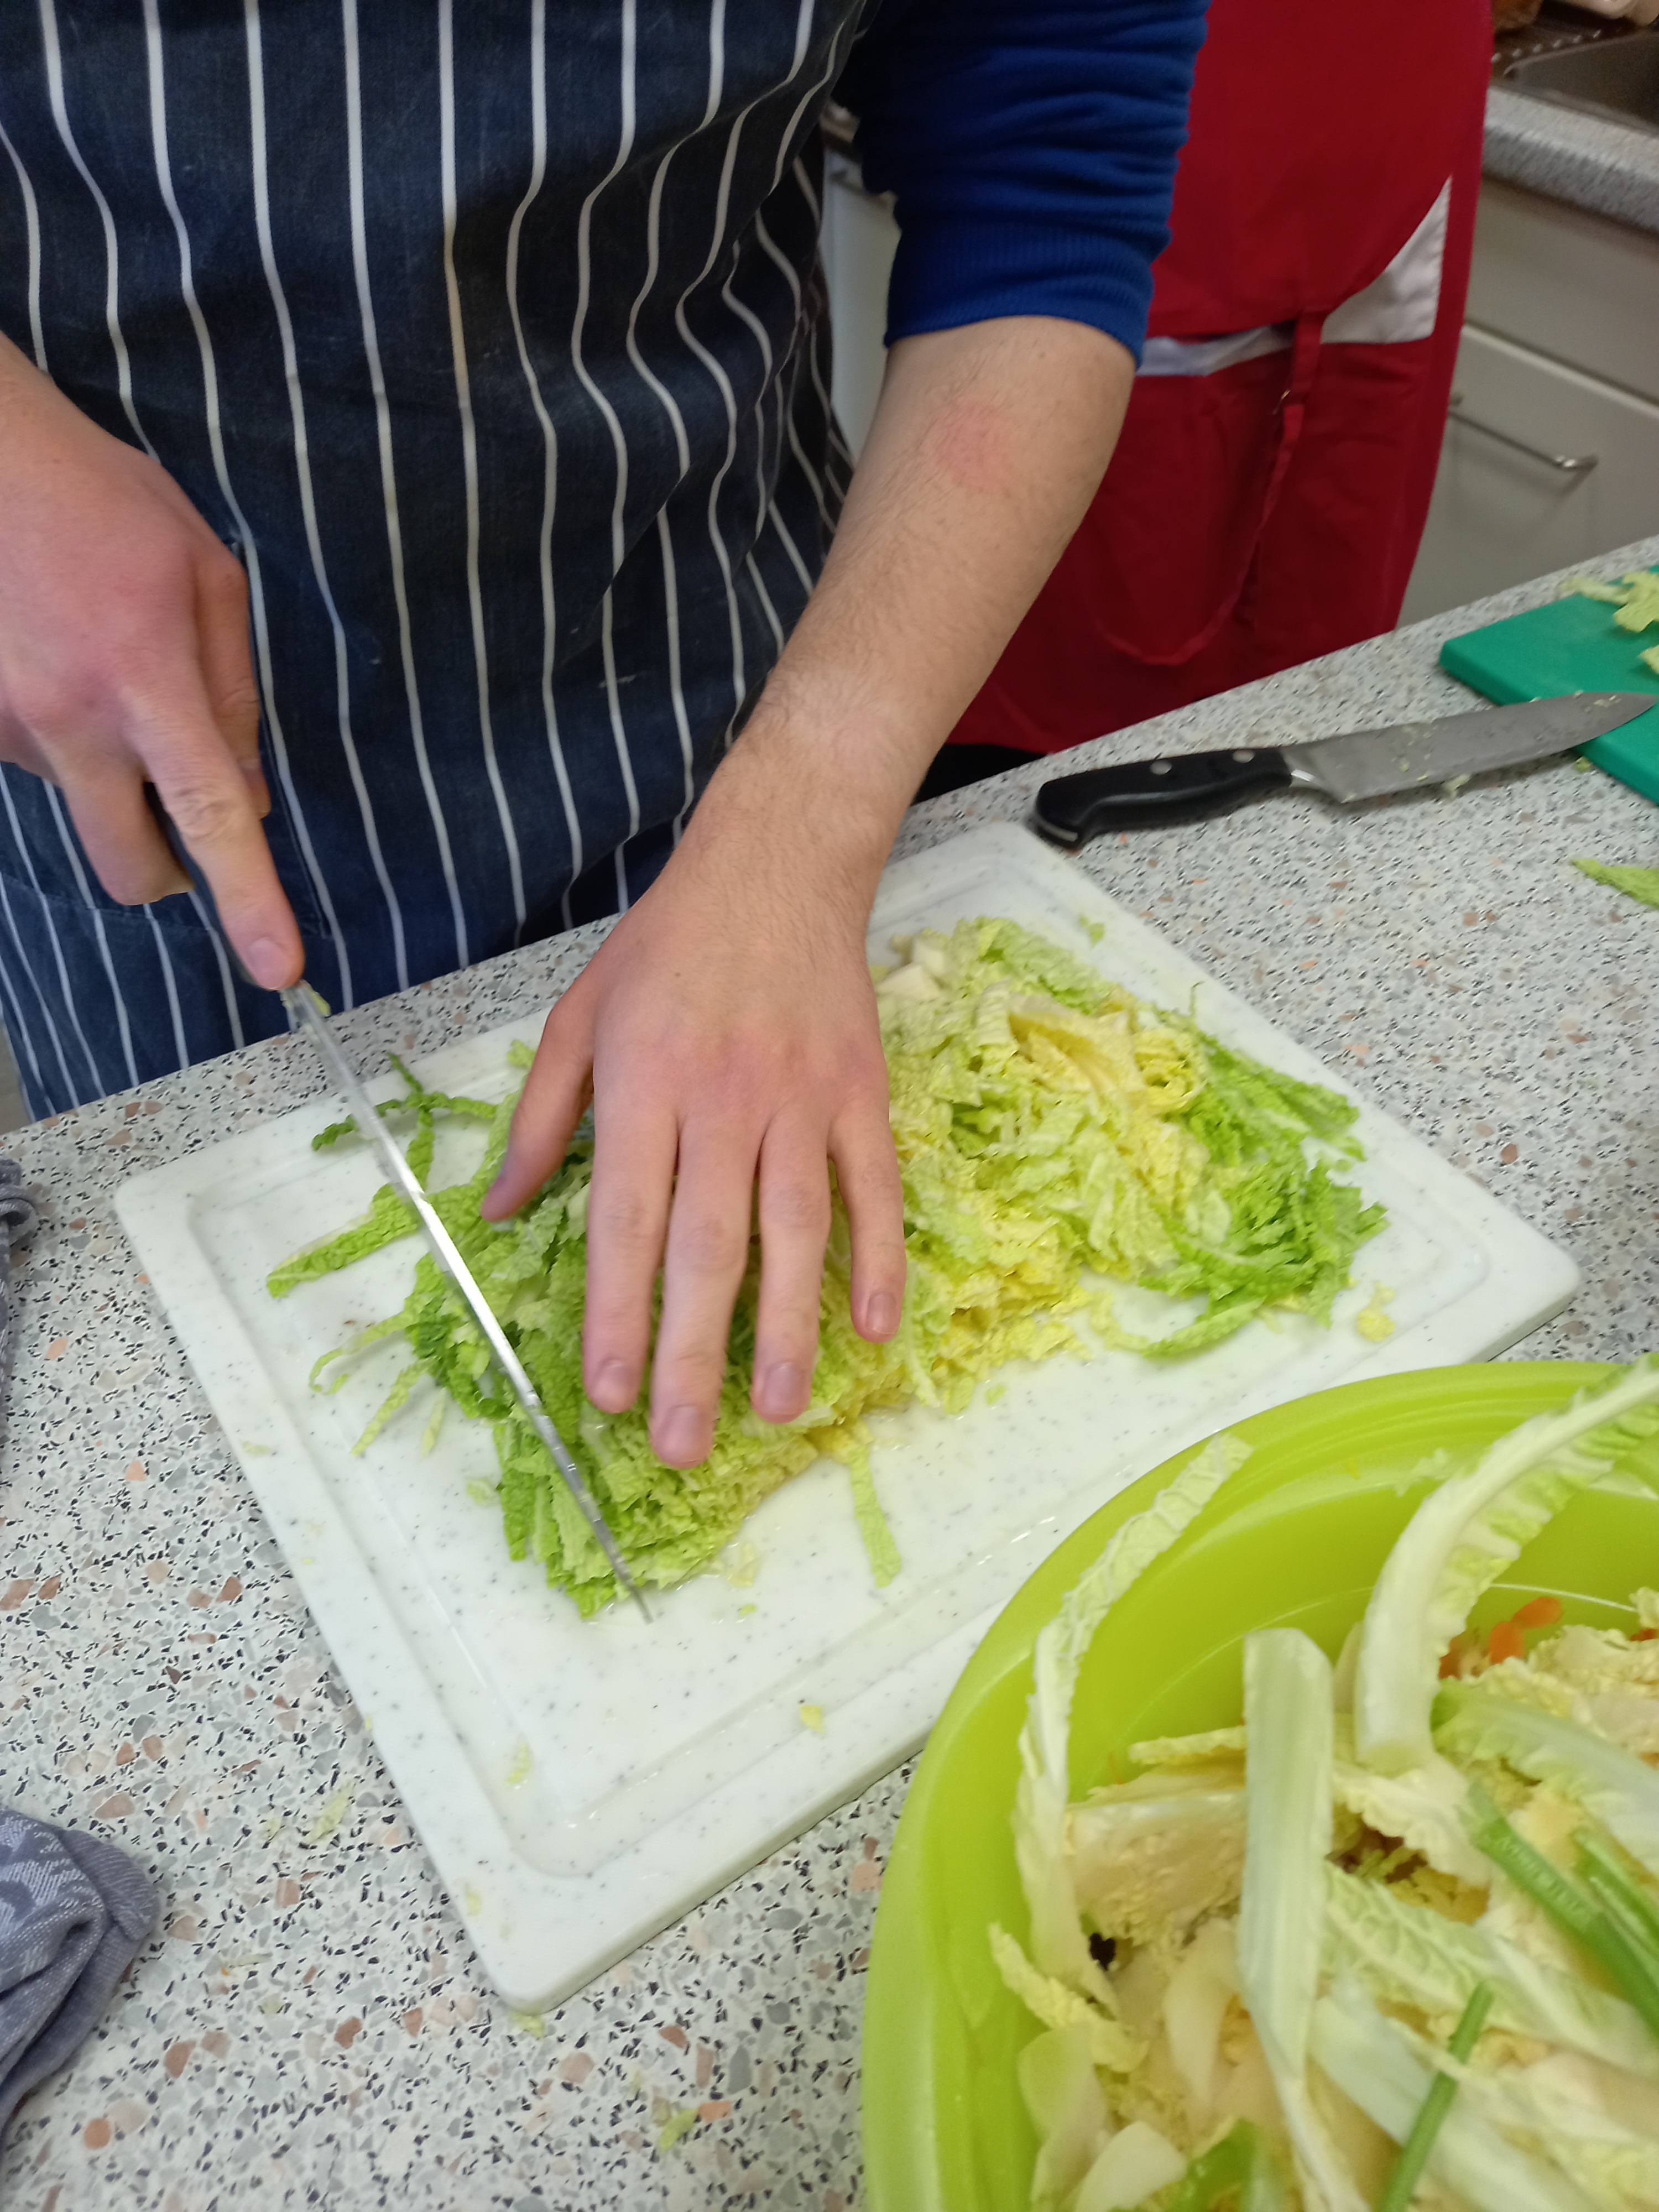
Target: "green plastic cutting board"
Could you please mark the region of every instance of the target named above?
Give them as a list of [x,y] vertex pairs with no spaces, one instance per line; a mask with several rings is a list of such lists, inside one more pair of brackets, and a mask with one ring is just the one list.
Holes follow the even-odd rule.
[[[1445,641],[1439,658],[1447,672],[1500,705],[1597,690],[1659,694],[1659,678],[1638,656],[1653,638],[1619,629],[1609,605],[1574,594]],[[1598,767],[1654,801],[1659,801],[1659,705],[1647,713],[1579,750]]]
[[[861,2091],[869,2212],[1024,2212],[1036,2145],[1016,2085],[1016,2056],[1038,2025],[999,1980],[986,1933],[994,1920],[1024,1937],[1029,1921],[1013,1858],[1011,1819],[1018,1771],[1018,1739],[1031,1686],[1036,1635],[1124,1520],[1146,1507],[1192,1455],[1185,1451],[1124,1492],[1057,1548],[1011,1602],[980,1644],[936,1725],[907,1802],[882,1887],[866,2004]],[[1079,1679],[1071,1744],[1074,1792],[1123,1772],[1128,1744],[1145,1736],[1236,1724],[1242,1711],[1242,1639],[1255,1627],[1294,1622],[1335,1656],[1402,1527],[1432,1486],[1417,1470],[1439,1449],[1471,1460],[1503,1432],[1610,1372],[1592,1364],[1504,1362],[1364,1381],[1304,1398],[1233,1426],[1253,1454],[1192,1525],[1119,1601],[1094,1639]],[[1474,1610],[1483,1628],[1541,1591],[1559,1596],[1568,1620],[1632,1627],[1631,1589],[1659,1579],[1659,1499],[1589,1492],[1570,1501]]]

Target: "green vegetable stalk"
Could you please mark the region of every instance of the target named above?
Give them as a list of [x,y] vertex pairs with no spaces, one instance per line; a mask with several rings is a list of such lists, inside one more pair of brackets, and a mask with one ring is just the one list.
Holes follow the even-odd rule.
[[1654,2034],[1659,2038],[1659,1954],[1636,1938],[1595,1899],[1523,1838],[1479,1784],[1470,1784],[1470,1836],[1477,1846],[1567,1935],[1599,1963]]
[[1283,2212],[1290,2199],[1284,2170],[1266,2136],[1252,2123],[1240,2120],[1212,2148],[1194,2160],[1168,2200],[1166,2212],[1218,2212],[1225,2205],[1233,2212]]
[[1659,1972],[1659,1902],[1629,1871],[1619,1856],[1590,1829],[1577,1830],[1573,1838],[1580,1854],[1577,1872],[1585,1887],[1636,1947],[1650,1954]]
[[[1408,2212],[1419,2181],[1457,2089],[1455,2076],[1438,2071],[1394,2165],[1376,2212]],[[1472,1993],[1450,2039],[1448,2053],[1455,2060],[1465,2063],[1472,2055],[1493,2002],[1495,1994],[1491,1984],[1480,1983]]]

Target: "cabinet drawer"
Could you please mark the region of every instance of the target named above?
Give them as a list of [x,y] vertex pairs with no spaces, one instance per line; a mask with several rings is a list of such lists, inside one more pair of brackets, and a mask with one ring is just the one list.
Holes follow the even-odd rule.
[[[1489,332],[1470,326],[1462,334],[1455,385],[1462,405],[1448,423],[1431,512],[1401,619],[1413,621],[1659,532],[1659,407]],[[1478,422],[1534,450],[1538,456],[1595,457],[1595,467],[1574,474],[1475,428]]]
[[1467,313],[1468,321],[1659,403],[1659,237],[1510,186],[1488,179],[1480,191]]

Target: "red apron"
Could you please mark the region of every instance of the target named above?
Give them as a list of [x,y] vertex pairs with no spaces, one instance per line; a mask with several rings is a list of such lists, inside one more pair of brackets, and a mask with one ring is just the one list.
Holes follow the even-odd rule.
[[[1489,0],[1395,0],[1381,16],[1331,0],[1213,0],[1174,199],[1171,244],[1157,265],[1151,337],[1145,371],[1136,379],[1121,441],[1091,508],[1041,595],[956,730],[952,740],[1054,750],[1389,629],[1396,620],[1433,487],[1467,288],[1492,38]],[[1272,349],[1203,374],[1204,339],[1253,331]]]

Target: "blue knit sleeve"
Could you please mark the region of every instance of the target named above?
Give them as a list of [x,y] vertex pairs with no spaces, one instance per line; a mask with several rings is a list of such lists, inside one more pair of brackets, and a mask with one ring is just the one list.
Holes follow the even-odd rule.
[[1177,155],[1184,139],[1194,61],[1202,40],[1206,0],[886,0],[850,58],[836,94],[860,118],[865,180],[872,191],[894,192],[901,237],[889,295],[888,341],[1003,315],[1046,313],[1099,327],[1139,358],[1152,296],[1152,264],[1164,245]]

